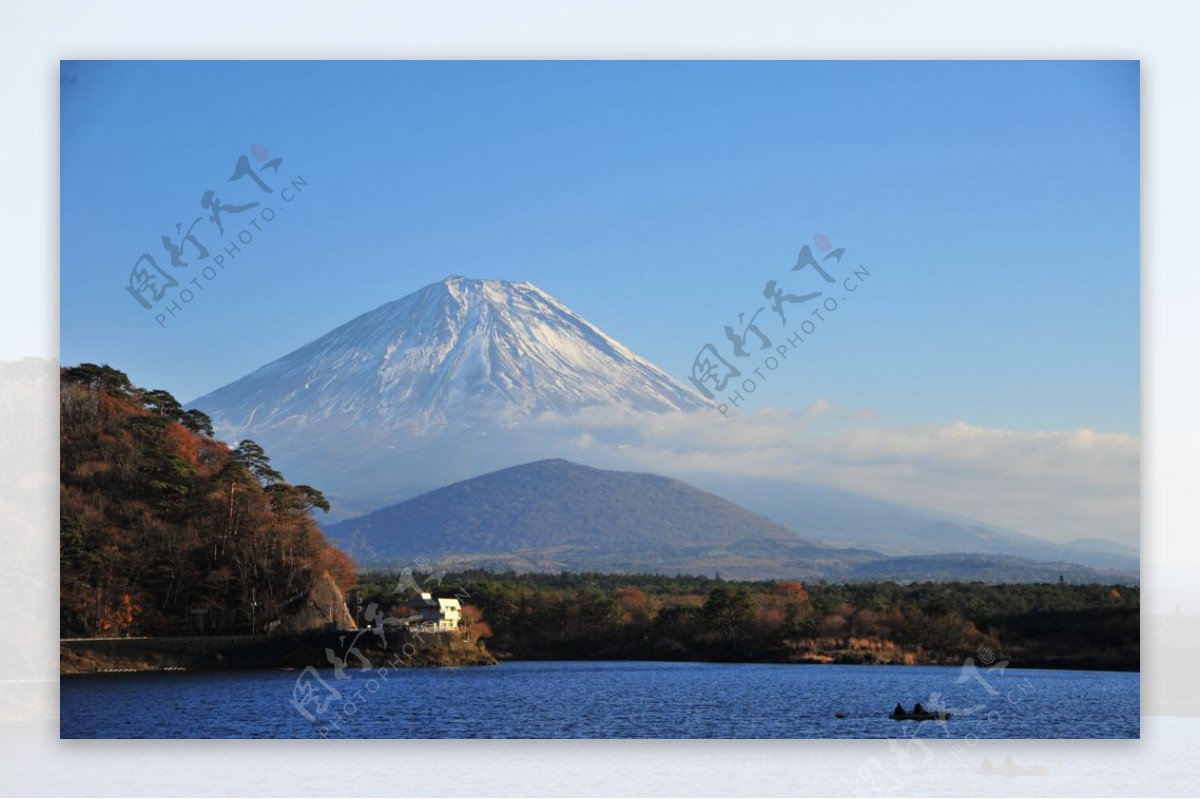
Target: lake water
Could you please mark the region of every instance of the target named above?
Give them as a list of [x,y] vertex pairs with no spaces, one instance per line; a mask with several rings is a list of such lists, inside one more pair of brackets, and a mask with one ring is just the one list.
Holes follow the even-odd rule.
[[[61,737],[66,738],[894,738],[1137,738],[1140,730],[1140,676],[1132,673],[936,667],[615,662],[510,662],[493,667],[360,670],[348,668],[339,680],[332,670],[137,674],[66,677],[61,681]],[[946,706],[956,714],[946,722],[898,722],[885,718],[896,702]]]

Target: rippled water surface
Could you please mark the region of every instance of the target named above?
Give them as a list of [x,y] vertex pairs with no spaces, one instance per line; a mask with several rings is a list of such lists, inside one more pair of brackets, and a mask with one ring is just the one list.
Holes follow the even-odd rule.
[[[313,673],[279,671],[108,675],[65,677],[61,684],[61,735],[65,738],[117,737],[272,738],[352,737],[371,738],[866,738],[910,736],[937,738],[1127,738],[1139,736],[1139,675],[1135,673],[1089,672],[1005,669],[971,673],[956,667],[923,667],[614,662],[509,662],[496,667],[402,669],[362,672],[349,668],[341,681],[328,669]],[[895,722],[885,717],[895,703],[939,702],[957,712],[944,723]]]

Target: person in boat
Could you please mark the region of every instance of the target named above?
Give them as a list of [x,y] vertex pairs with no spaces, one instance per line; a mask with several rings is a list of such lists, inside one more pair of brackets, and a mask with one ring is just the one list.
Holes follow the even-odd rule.
[[926,715],[927,713],[920,702],[915,704],[913,711],[913,715]]
[[906,712],[902,704],[898,702],[893,712],[893,715],[898,717],[906,715]]

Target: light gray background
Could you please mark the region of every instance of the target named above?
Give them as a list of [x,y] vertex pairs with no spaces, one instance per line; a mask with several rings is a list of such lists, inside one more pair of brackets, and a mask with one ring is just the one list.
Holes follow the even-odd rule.
[[[619,0],[585,6],[560,2],[353,3],[342,6],[311,2],[109,3],[5,2],[0,13],[0,67],[4,177],[0,208],[4,247],[0,298],[0,360],[58,357],[58,59],[100,58],[1141,58],[1143,81],[1143,740],[1129,742],[978,742],[956,758],[951,744],[899,753],[883,742],[772,741],[624,742],[343,742],[101,742],[57,740],[57,387],[52,379],[32,388],[0,384],[0,617],[5,645],[0,651],[0,793],[30,795],[530,795],[1099,795],[1196,795],[1200,703],[1194,685],[1200,646],[1200,551],[1196,479],[1200,471],[1196,358],[1200,280],[1194,257],[1198,175],[1196,4],[1008,2],[998,10],[952,2],[657,2]],[[985,755],[997,763],[1010,755],[1043,775],[989,778],[975,773]]]

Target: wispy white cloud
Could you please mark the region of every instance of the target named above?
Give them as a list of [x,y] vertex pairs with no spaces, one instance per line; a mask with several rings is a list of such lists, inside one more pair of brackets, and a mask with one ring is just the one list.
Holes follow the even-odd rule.
[[841,421],[864,420],[874,418],[877,414],[877,410],[872,408],[850,409],[834,406],[831,402],[825,399],[817,399],[808,405],[802,412],[802,417],[807,421],[814,421],[819,419],[829,421]]
[[828,413],[832,408],[832,403],[824,399],[817,399],[808,405],[802,412],[803,417],[808,420],[816,419]]
[[840,408],[820,399],[799,412],[769,408],[725,419],[715,412],[662,415],[632,414],[609,408],[596,408],[568,416],[546,415],[537,420],[548,434],[560,429],[588,451],[589,463],[599,458],[613,465],[684,476],[697,473],[765,476],[817,482],[886,499],[954,512],[1058,541],[1082,537],[1108,538],[1132,545],[1138,544],[1140,438],[1121,433],[1104,433],[1089,428],[1057,431],[1020,431],[991,428],[960,421],[897,426],[879,423],[874,410]]

